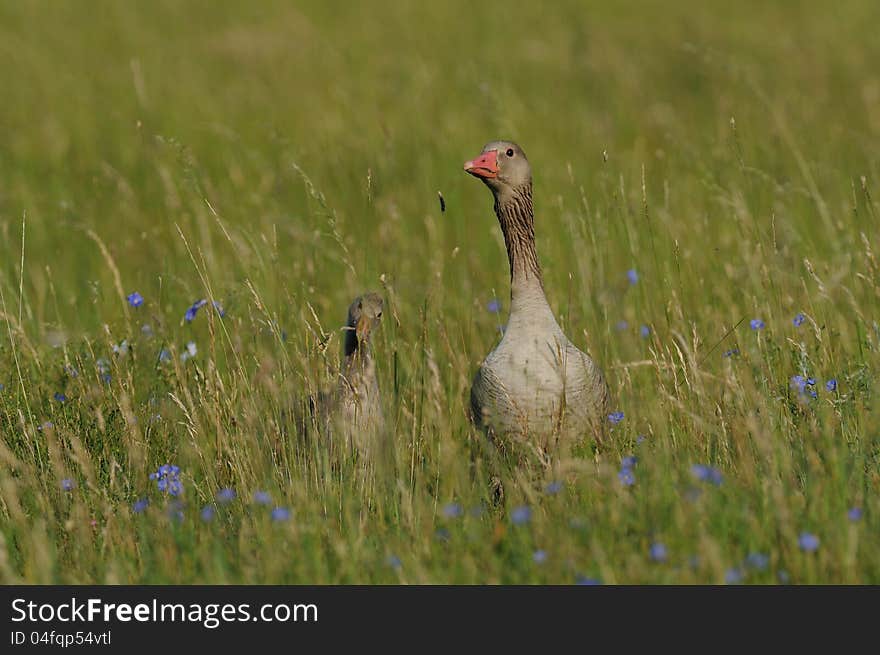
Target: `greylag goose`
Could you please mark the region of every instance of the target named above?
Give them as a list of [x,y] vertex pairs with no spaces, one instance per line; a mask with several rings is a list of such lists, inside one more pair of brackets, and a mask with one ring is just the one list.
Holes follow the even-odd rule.
[[488,355],[475,375],[471,391],[471,419],[503,444],[523,443],[546,464],[565,451],[560,450],[590,437],[601,438],[607,405],[608,391],[602,372],[589,356],[572,344],[560,328],[546,298],[535,243],[531,169],[524,153],[516,143],[497,140],[486,145],[479,156],[464,164],[465,171],[481,180],[494,195],[494,209],[504,237],[510,266],[511,298],[509,318],[500,343]]
[[309,399],[309,408],[313,423],[319,426],[337,450],[342,447],[365,455],[371,450],[375,440],[385,426],[375,366],[370,348],[370,336],[380,325],[384,302],[380,294],[369,292],[354,299],[349,307],[346,325],[344,329],[344,358],[335,388],[331,391],[323,392]]

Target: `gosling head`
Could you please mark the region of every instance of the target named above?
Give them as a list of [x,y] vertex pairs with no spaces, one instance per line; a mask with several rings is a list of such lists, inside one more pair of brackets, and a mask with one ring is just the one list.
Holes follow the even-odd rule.
[[524,152],[516,143],[508,141],[494,141],[485,145],[479,156],[464,163],[464,171],[480,179],[491,189],[496,198],[504,198],[514,194],[531,185],[532,178],[530,166]]
[[382,297],[374,292],[368,292],[354,299],[349,308],[346,329],[346,355],[350,353],[362,344],[367,344],[373,331],[378,328],[382,317],[384,302]]

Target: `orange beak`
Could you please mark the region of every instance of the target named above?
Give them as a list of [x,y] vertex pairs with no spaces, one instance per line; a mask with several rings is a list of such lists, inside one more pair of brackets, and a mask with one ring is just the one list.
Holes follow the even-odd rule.
[[467,173],[480,178],[496,178],[498,173],[497,154],[496,150],[491,150],[482,154],[473,160],[465,162],[464,169]]

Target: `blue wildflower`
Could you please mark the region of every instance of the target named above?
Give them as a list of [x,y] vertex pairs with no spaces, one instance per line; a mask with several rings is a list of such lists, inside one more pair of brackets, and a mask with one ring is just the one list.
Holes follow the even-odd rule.
[[739,350],[738,348],[734,348],[728,350],[723,353],[723,357],[726,358],[739,354]]
[[631,455],[623,458],[620,465],[624,468],[631,468],[635,466],[638,460],[637,456]]
[[622,468],[618,474],[618,478],[621,483],[625,486],[632,486],[635,484],[636,480],[634,472],[629,468]]
[[691,467],[691,474],[700,481],[704,482],[708,482],[717,486],[723,482],[723,477],[721,473],[718,469],[706,465],[696,464]]
[[546,485],[545,490],[546,494],[554,495],[560,492],[563,487],[563,483],[560,481],[553,481]]
[[159,353],[158,358],[160,362],[166,362],[171,361],[172,357],[170,352],[166,349],[161,349]]
[[537,564],[543,564],[547,559],[547,554],[545,550],[539,549],[534,551],[532,559]]
[[619,331],[623,331],[627,329],[628,329],[628,322],[625,320],[621,320],[616,324],[615,328]]
[[447,542],[451,539],[451,535],[448,529],[442,527],[437,529],[435,533],[435,537],[438,541]]
[[825,387],[827,391],[832,392],[836,391],[838,384],[836,379],[830,379],[825,382]]
[[640,328],[640,336],[643,338],[647,338],[651,335],[651,330],[649,326],[643,324]]
[[763,553],[755,552],[750,554],[746,557],[745,562],[746,566],[752,569],[759,570],[765,570],[769,564],[769,557]]
[[620,411],[616,411],[608,415],[608,419],[611,424],[615,425],[621,422],[624,418],[624,412]]
[[271,520],[278,522],[283,521],[287,521],[290,517],[290,512],[287,508],[281,507],[275,507],[271,513]]
[[799,536],[798,542],[801,549],[806,552],[814,552],[819,548],[820,540],[818,536],[808,532],[802,532]]
[[851,522],[855,522],[859,521],[862,517],[863,510],[859,507],[853,507],[849,509],[847,514],[848,518]]
[[630,284],[630,285],[634,285],[638,283],[639,277],[638,272],[634,269],[630,269],[626,272],[626,276]]
[[177,465],[165,464],[158,468],[156,472],[150,474],[149,478],[156,481],[158,490],[173,496],[179,496],[183,491],[183,485],[179,478],[180,469]]
[[147,508],[149,504],[149,499],[143,498],[138,500],[133,504],[132,508],[135,513],[143,513]]
[[259,504],[266,505],[270,504],[271,500],[270,496],[267,492],[263,491],[256,491],[253,495],[253,499],[255,503]]
[[765,326],[765,322],[759,318],[755,318],[750,321],[750,328],[753,330],[762,330]]
[[800,327],[805,322],[806,318],[804,314],[802,313],[798,313],[793,319],[793,325],[796,327]]
[[1,392],[5,389],[5,385],[1,383],[0,384],[0,392]]
[[127,296],[127,301],[131,306],[136,308],[140,306],[144,303],[144,299],[140,293],[135,291]]
[[725,584],[736,584],[740,583],[743,579],[743,573],[741,569],[737,568],[730,568],[725,573]]
[[458,518],[462,515],[463,511],[461,505],[454,503],[449,504],[445,505],[442,511],[444,517],[450,519]]
[[791,387],[797,391],[803,397],[808,395],[813,398],[816,398],[818,394],[815,387],[816,383],[815,378],[806,378],[800,375],[796,375],[791,378]]
[[60,392],[56,392],[53,397],[57,402],[63,403],[67,401],[68,399],[65,394]]
[[215,513],[215,509],[213,505],[209,504],[204,506],[200,513],[200,517],[202,521],[206,522],[210,522],[214,517]]
[[194,341],[189,341],[186,345],[184,352],[181,353],[181,361],[185,361],[190,358],[195,357],[197,353],[197,347]]
[[602,584],[600,580],[596,578],[593,578],[581,575],[578,575],[575,580],[575,584],[579,585],[592,586],[596,586]]
[[211,302],[220,317],[221,318],[225,317],[225,312],[223,308],[219,302],[215,300]]
[[643,435],[639,435],[636,440],[636,444],[639,445],[640,445],[645,441],[647,437]]
[[222,503],[226,503],[230,502],[236,498],[236,492],[231,488],[224,488],[219,490],[216,497],[218,502]]
[[518,506],[511,511],[511,521],[516,525],[521,525],[529,522],[532,514],[531,509],[527,506]]
[[191,322],[194,320],[199,309],[207,304],[207,300],[201,299],[195,302],[186,310],[184,318],[186,322]]
[[75,484],[73,480],[69,478],[61,479],[61,486],[62,490],[67,492],[72,491],[75,486]]
[[487,306],[487,310],[491,313],[499,313],[501,309],[501,304],[499,300],[494,298],[488,302]]
[[655,542],[650,545],[649,554],[651,560],[657,562],[666,562],[668,555],[666,546],[661,542]]
[[401,561],[395,554],[391,554],[386,557],[385,564],[391,568],[396,570],[401,568]]

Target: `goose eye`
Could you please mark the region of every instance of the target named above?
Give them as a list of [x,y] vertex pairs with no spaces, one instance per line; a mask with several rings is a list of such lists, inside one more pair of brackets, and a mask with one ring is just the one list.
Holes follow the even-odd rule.
[[509,157],[513,157],[514,156],[514,152],[512,148],[510,148],[506,151],[506,155]]

